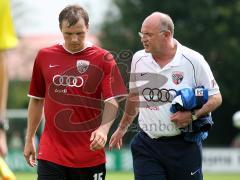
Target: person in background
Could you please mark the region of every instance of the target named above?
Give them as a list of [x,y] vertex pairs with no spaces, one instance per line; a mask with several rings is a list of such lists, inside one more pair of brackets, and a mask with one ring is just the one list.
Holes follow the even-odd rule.
[[[11,14],[10,1],[8,0],[1,0],[0,3],[0,156],[3,157],[7,154],[8,148],[7,150],[6,136],[6,132],[5,132],[8,128],[8,123],[6,115],[8,88],[8,84],[7,63],[7,54],[9,50],[16,47],[18,42],[18,40],[16,34],[14,30],[13,22]],[[9,173],[7,172],[11,172],[10,169],[8,171],[2,170],[0,170],[1,173],[3,178],[15,179],[13,173]],[[1,160],[1,161],[1,165],[5,163],[2,163],[5,160]],[[4,166],[0,165],[1,169]],[[3,173],[6,172],[8,173]]]

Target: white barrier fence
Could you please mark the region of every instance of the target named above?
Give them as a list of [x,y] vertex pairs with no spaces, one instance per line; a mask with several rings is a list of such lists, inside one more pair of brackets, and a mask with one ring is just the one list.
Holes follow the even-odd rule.
[[204,148],[203,151],[203,170],[207,172],[238,172],[239,174],[240,170],[240,148]]

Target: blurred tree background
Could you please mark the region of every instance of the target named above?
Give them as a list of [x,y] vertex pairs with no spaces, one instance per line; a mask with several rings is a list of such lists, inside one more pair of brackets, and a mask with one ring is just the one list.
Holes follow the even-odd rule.
[[23,108],[23,109],[28,107],[28,103],[29,99],[27,95],[28,91],[29,82],[23,81],[12,81],[9,83],[8,100],[8,109],[19,109]]
[[[240,66],[240,61],[238,61],[240,54],[239,48],[240,46],[240,36],[239,32],[240,22],[240,0],[183,0],[185,1],[167,0],[112,0],[112,4],[105,18],[100,34],[100,41],[103,47],[111,51],[118,61],[119,66],[127,84],[129,74],[125,73],[130,70],[131,58],[134,52],[142,49],[142,45],[138,36],[143,20],[154,11],[160,11],[169,14],[172,18],[175,24],[175,38],[181,43],[201,53],[209,63],[216,79],[221,89],[223,97],[223,103],[221,107],[212,114],[215,122],[214,128],[210,131],[210,135],[205,144],[211,146],[229,146],[232,140],[239,130],[233,127],[232,122],[232,114],[240,109],[240,85],[238,81]],[[8,109],[19,108],[27,108],[28,100],[27,94],[29,82],[15,81],[11,81],[9,85]],[[125,142],[128,144],[136,129],[136,126],[133,126],[130,132],[126,135]],[[27,54],[33,50],[25,50]],[[116,128],[117,122],[112,130]]]
[[[210,146],[229,145],[236,134],[238,130],[232,126],[232,114],[240,109],[240,84],[238,79],[240,67],[240,53],[239,49],[240,45],[240,36],[239,32],[240,22],[240,0],[186,0],[182,1],[166,0],[113,0],[113,4],[108,13],[105,21],[103,25],[100,39],[103,47],[113,52],[120,65],[127,64],[128,68],[130,64],[132,52],[142,49],[142,45],[138,36],[143,20],[154,11],[160,11],[169,14],[172,18],[175,24],[175,38],[181,43],[203,54],[210,65],[217,81],[220,87],[223,98],[223,103],[221,107],[212,114],[215,122],[214,128],[210,131],[210,135],[205,144]],[[126,142],[129,142],[132,132],[126,136]],[[125,66],[120,66],[123,72],[127,70]],[[124,49],[130,51],[123,51]]]

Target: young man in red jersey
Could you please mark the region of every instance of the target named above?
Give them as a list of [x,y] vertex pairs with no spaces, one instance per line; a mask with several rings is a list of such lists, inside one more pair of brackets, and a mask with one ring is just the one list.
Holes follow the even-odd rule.
[[[104,147],[107,140],[107,135],[116,114],[118,106],[117,99],[127,94],[124,84],[114,59],[107,51],[96,46],[86,41],[86,34],[88,31],[89,18],[87,12],[81,7],[77,5],[71,5],[63,9],[59,16],[59,26],[64,38],[64,43],[41,49],[38,54],[34,64],[32,77],[28,96],[30,97],[28,112],[28,123],[25,148],[24,153],[26,160],[30,166],[36,166],[36,155],[38,160],[38,166],[37,171],[39,180],[48,180],[53,179],[64,180],[68,179],[99,180],[104,180],[106,171],[105,164],[106,160],[105,156]],[[42,116],[44,106],[45,126],[40,142],[39,149],[37,155],[34,141],[34,137]]]

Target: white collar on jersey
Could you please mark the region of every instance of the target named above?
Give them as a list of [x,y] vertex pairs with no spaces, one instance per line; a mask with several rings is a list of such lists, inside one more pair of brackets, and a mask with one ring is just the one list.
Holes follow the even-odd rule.
[[177,49],[175,55],[172,60],[169,64],[171,66],[179,66],[181,63],[181,59],[178,57],[181,56],[182,45],[175,39],[174,40],[177,44]]
[[65,48],[64,44],[65,43],[61,42],[58,44],[61,45],[64,49],[66,51],[72,54],[75,54],[80,52],[84,50],[89,47],[92,47],[93,46],[92,42],[88,41],[85,42],[85,47],[79,51],[76,52],[72,52]]

